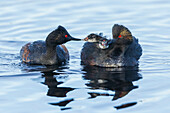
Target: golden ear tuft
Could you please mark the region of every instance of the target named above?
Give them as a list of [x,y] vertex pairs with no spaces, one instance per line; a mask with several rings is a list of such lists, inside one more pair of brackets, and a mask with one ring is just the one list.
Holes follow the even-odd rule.
[[127,29],[129,28],[123,27],[121,30],[120,35],[127,36],[132,36],[131,32]]

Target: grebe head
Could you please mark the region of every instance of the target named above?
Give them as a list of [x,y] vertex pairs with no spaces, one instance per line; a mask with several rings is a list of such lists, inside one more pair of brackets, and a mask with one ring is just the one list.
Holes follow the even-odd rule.
[[129,29],[122,25],[115,24],[112,28],[112,34],[114,39],[123,40],[124,40],[128,43],[132,43],[133,42],[133,38],[131,33]]
[[58,28],[50,33],[47,37],[46,40],[46,44],[49,46],[54,46],[62,44],[72,40],[80,41],[82,39],[75,38],[70,35],[66,29],[62,26],[58,26]]
[[100,42],[98,41],[104,37],[101,36],[93,33],[89,35],[85,38],[82,40],[89,42]]
[[99,47],[99,48],[104,49],[110,48],[109,47],[109,46],[113,41],[112,40],[108,40],[108,39],[103,37],[100,35],[98,35],[93,33],[89,35],[85,38],[82,40],[89,42],[98,43]]
[[105,38],[103,38],[99,40],[99,46],[101,49],[105,49],[109,48],[109,44],[110,45],[112,41]]

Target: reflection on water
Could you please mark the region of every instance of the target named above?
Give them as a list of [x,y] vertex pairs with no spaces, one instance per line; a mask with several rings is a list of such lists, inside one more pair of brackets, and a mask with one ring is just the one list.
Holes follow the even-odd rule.
[[[48,71],[50,72],[43,72],[42,77],[46,78],[45,79],[44,83],[43,81],[42,83],[48,86],[49,90],[48,88],[47,96],[62,97],[68,97],[66,96],[68,92],[72,91],[76,88],[66,87],[59,87],[58,85],[62,84],[64,82],[58,82],[55,76],[60,75],[59,73],[56,73],[52,71]],[[52,105],[64,107],[65,108],[61,108],[61,110],[63,110],[72,109],[70,108],[65,107],[67,104],[74,100],[75,99],[66,99],[63,101],[61,101],[53,103],[48,103]]]
[[137,102],[130,102],[132,103],[127,103],[119,106],[115,106],[116,109],[120,109],[128,107],[133,106],[137,104]]
[[[170,0],[127,0],[123,1],[109,0],[88,0],[84,1],[76,0],[68,1],[70,0],[51,0],[46,1],[38,0],[34,1],[28,0],[1,0],[0,3],[0,84],[0,113],[32,113],[32,111],[39,113],[50,113],[61,112],[61,110],[65,110],[71,113],[77,113],[81,112],[86,113],[90,112],[99,113],[110,113],[114,112],[125,113],[160,113],[169,111],[170,77],[170,39],[169,41],[170,33]],[[44,40],[49,33],[59,25],[63,25],[69,30],[71,35],[81,38],[85,38],[89,34],[102,32],[109,37],[111,37],[111,28],[115,23],[127,26],[135,37],[139,39],[139,42],[144,50],[140,61],[139,66],[142,71],[138,72],[138,69],[122,69],[118,68],[114,69],[110,69],[87,67],[81,67],[80,62],[80,52],[84,42],[69,42],[65,44],[69,51],[70,55],[70,61],[68,65],[60,67],[31,66],[23,64],[20,61],[19,52],[22,46],[27,43],[38,40]],[[141,73],[143,78],[142,80],[137,80],[142,77],[139,73]]]
[[58,82],[55,77],[55,75],[60,75],[58,73],[50,72],[43,72],[45,73],[41,76],[44,77],[45,77],[45,82],[43,84],[47,85],[49,89],[47,95],[49,96],[62,97],[66,97],[66,94],[70,91],[74,90],[74,88],[64,87],[59,87],[57,86],[61,84],[64,82]]
[[38,72],[36,71],[45,72],[50,72],[51,70],[51,72],[55,70],[59,70],[60,71],[64,69],[68,69],[70,68],[66,65],[59,66],[55,65],[50,66],[40,65],[30,65],[25,63],[21,63],[22,71],[27,72]]
[[[87,72],[83,78],[91,81],[87,84],[86,84],[89,88],[94,90],[97,89],[108,90],[115,91],[115,95],[113,96],[113,100],[119,99],[120,98],[126,95],[132,90],[136,88],[138,88],[138,86],[134,86],[132,82],[135,81],[139,80],[141,77],[136,68],[137,67],[129,68],[107,68],[91,67],[87,66],[89,67],[85,67],[84,70],[85,71]],[[111,96],[113,95],[98,93],[93,93],[89,92],[89,93],[91,96],[91,98],[94,98],[101,95],[104,96]]]
[[[83,79],[88,80],[88,83],[85,84],[89,90],[87,93],[90,96],[86,99],[91,99],[96,98],[99,96],[113,96],[112,101],[114,101],[125,96],[131,91],[136,88],[138,88],[138,86],[133,85],[132,81],[136,81],[142,78],[140,74],[138,73],[138,69],[137,67],[121,68],[103,68],[91,66],[85,66],[82,71],[86,72],[84,74]],[[68,86],[62,87],[60,85],[65,83],[57,80],[65,79],[68,77],[64,76],[63,76],[59,73],[51,71],[47,71],[49,72],[43,72],[42,77],[45,78],[44,82],[41,83],[48,86],[48,89],[47,96],[59,97],[63,97],[64,98],[60,101],[54,102],[49,104],[62,107],[61,108],[61,110],[71,109],[71,107],[67,107],[67,103],[68,104],[77,100],[76,98],[67,98],[67,94],[70,92],[74,92],[75,88],[71,87],[66,87]],[[122,105],[118,106],[115,106],[115,108],[119,109],[135,105],[138,102],[134,102],[132,103],[126,103]],[[96,92],[97,88],[98,89],[105,91],[111,91],[115,93],[116,94],[112,94],[100,92]],[[62,71],[62,69],[59,70]]]

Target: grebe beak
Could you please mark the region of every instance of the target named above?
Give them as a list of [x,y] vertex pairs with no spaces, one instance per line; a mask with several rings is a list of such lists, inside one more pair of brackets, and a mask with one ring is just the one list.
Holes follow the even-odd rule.
[[70,36],[70,40],[81,41],[83,39],[75,38]]
[[88,37],[87,37],[83,39],[81,40],[83,41],[88,41]]

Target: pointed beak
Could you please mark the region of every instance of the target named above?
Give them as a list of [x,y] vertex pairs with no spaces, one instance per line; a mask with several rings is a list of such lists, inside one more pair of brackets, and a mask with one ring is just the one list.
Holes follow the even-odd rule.
[[83,39],[81,40],[83,41],[88,41],[88,37],[87,37]]
[[70,40],[81,41],[82,39],[71,37],[73,36],[70,36]]

